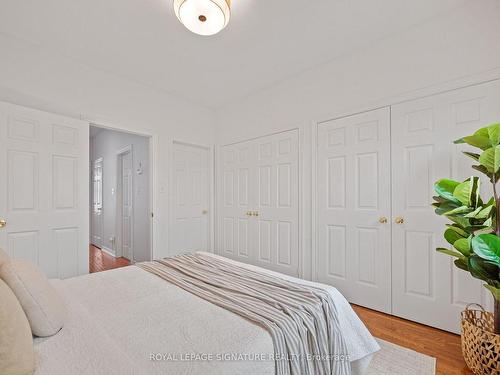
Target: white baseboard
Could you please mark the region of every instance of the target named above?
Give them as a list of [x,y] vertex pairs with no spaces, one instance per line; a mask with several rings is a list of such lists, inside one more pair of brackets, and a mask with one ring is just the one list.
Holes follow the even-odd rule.
[[101,249],[104,252],[111,256],[116,257],[116,255],[114,251],[106,247],[102,246]]

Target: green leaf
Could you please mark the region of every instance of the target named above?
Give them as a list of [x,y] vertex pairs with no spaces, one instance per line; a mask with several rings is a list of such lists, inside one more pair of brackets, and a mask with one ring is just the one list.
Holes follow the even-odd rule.
[[467,257],[470,256],[471,252],[469,241],[467,238],[462,238],[455,241],[455,243],[453,245],[456,250],[457,250],[462,254]]
[[489,137],[488,127],[483,127],[474,132],[473,136],[478,136]]
[[[473,165],[472,168],[486,175],[490,178],[490,181],[492,181],[493,175],[492,173],[488,172],[487,168],[485,166],[481,165]],[[498,177],[497,176],[496,181],[498,181]]]
[[469,233],[467,232],[463,229],[455,225],[447,224],[447,226],[449,229],[454,231],[462,237],[464,237],[464,238],[469,236]]
[[461,216],[456,215],[452,215],[447,217],[449,218],[449,219],[463,228],[469,228],[471,225],[469,219]]
[[464,152],[462,153],[469,157],[478,162],[479,162],[479,160],[480,154],[473,153],[469,152]]
[[486,168],[489,173],[496,173],[500,168],[500,146],[496,146],[488,149],[483,152],[479,158],[479,162]]
[[470,212],[469,213],[465,215],[465,217],[470,218],[477,218],[477,215],[481,212],[482,208],[481,206],[479,207],[477,207],[474,211]]
[[480,191],[481,181],[479,177],[471,177],[471,183],[472,181],[471,189],[470,200],[473,207],[477,207],[480,202]]
[[466,258],[459,258],[454,261],[455,266],[465,271],[469,271],[468,268],[468,263]]
[[[491,227],[491,223],[491,222],[488,225],[486,221],[484,224],[486,227],[475,230],[473,232],[475,236],[478,236],[482,234],[489,234],[493,232],[494,232],[494,228]],[[490,221],[491,221],[491,217],[490,219],[487,220]]]
[[454,209],[445,213],[446,216],[454,215],[467,214],[473,211],[474,210],[466,205],[465,206],[461,206]]
[[457,199],[464,205],[469,206],[476,207],[478,200],[478,190],[480,185],[480,181],[478,177],[473,176],[456,186],[452,195]]
[[488,136],[492,145],[497,146],[500,142],[500,123],[494,123],[496,124],[492,124],[487,127]]
[[477,147],[483,150],[485,150],[491,147],[492,146],[488,136],[474,135],[472,136],[463,137],[459,142],[455,141],[455,143],[466,143],[472,146]]
[[435,211],[438,215],[442,215],[459,207],[460,207],[460,202],[456,202],[447,200],[443,203],[433,203],[432,206],[437,207]]
[[493,218],[491,217],[487,219],[483,224],[483,226],[490,227],[494,226],[493,225]]
[[444,232],[444,237],[449,244],[454,245],[454,243],[460,239],[464,238],[464,237],[460,235],[455,231],[449,228]]
[[442,197],[438,196],[433,196],[433,199],[438,203],[447,203],[450,202],[446,199]]
[[500,265],[500,238],[493,234],[482,234],[477,236],[472,239],[472,244],[473,250],[477,255],[483,259],[492,261]]
[[448,249],[444,248],[438,248],[435,250],[441,253],[449,255],[453,257],[459,258],[463,258],[463,255],[460,253],[453,250]]
[[482,280],[486,281],[489,283],[493,281],[498,278],[498,266],[490,264],[477,256],[471,256],[468,260],[468,266],[469,270],[473,277]]
[[460,201],[456,199],[453,195],[453,193],[456,187],[461,184],[459,182],[448,179],[441,179],[435,183],[434,188],[437,194],[443,198],[453,202],[459,203]]
[[485,284],[484,283],[484,287],[488,289],[492,294],[495,300],[500,300],[500,288],[497,288],[491,285]]
[[482,208],[480,212],[475,215],[475,218],[478,219],[486,219],[491,213],[494,207],[495,206],[490,205],[483,208]]

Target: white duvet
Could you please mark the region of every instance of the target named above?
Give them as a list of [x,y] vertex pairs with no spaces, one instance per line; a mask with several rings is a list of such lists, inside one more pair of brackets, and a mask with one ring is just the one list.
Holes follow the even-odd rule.
[[[133,266],[69,279],[54,281],[54,285],[63,297],[68,309],[68,319],[62,330],[54,336],[44,339],[36,339],[37,367],[36,375],[104,374],[179,375],[237,375],[242,374],[274,375],[274,362],[267,357],[274,352],[271,337],[264,329],[236,315],[195,296],[138,267]],[[374,352],[381,349],[345,299],[335,288],[298,279],[248,265],[237,263],[241,266],[256,269],[307,285],[319,285],[330,292],[336,304],[342,331],[348,348],[354,374],[364,373]]]

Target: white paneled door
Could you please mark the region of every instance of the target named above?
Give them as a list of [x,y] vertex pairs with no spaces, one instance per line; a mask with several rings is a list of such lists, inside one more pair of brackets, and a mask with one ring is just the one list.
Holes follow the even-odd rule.
[[174,143],[174,182],[173,197],[174,202],[172,244],[172,249],[175,254],[197,251],[209,251],[209,212],[210,202],[209,198],[210,190],[209,186],[210,150],[206,148],[178,143]]
[[103,194],[103,158],[98,158],[92,162],[91,169],[92,167],[92,172],[91,179],[92,183],[91,187],[92,191],[91,220],[90,224],[91,228],[91,243],[98,247],[102,247],[103,243],[102,239],[103,233],[103,219],[102,210],[103,204],[102,200]]
[[291,275],[297,276],[300,272],[298,241],[299,232],[298,227],[299,187],[298,172],[298,130],[289,131],[222,147],[220,160],[222,180],[220,184],[220,250],[221,255]]
[[[436,252],[435,247],[449,247],[442,236],[447,220],[435,214],[431,206],[434,182],[441,178],[465,179],[472,175],[479,175],[470,166],[474,163],[460,152],[468,147],[452,144],[454,140],[470,134],[479,128],[500,120],[500,83],[494,82],[458,90],[393,106],[392,111],[392,143],[393,215],[392,226],[393,270],[393,313],[402,317],[453,332],[459,332],[459,314],[468,303],[475,302],[487,305],[489,296],[479,280],[473,279],[471,275],[454,267],[451,257]],[[491,197],[490,187],[482,192]]]
[[134,260],[133,237],[134,208],[133,195],[134,188],[133,173],[133,151],[132,146],[128,146],[125,151],[120,152],[118,160],[119,160],[119,177],[120,179],[118,191],[119,198],[118,203],[120,206],[118,210],[120,214],[120,232],[121,236],[120,240],[121,248],[121,256],[130,260]]
[[26,259],[38,264],[50,278],[64,278],[88,273],[89,207],[88,181],[89,171],[89,147],[88,124],[80,121],[0,102],[0,219],[5,220],[6,225],[0,229],[0,247],[7,251],[12,257]]
[[391,236],[390,213],[390,108],[384,108],[377,110],[318,124],[317,188],[318,244],[316,268],[317,280],[335,286],[351,302],[364,306],[386,312],[391,312]]

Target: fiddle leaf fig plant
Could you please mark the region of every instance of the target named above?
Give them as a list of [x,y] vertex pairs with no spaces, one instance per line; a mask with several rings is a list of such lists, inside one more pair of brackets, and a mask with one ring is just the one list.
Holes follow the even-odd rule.
[[477,153],[471,152],[462,152],[479,164],[472,165],[473,169],[486,175],[492,186],[493,197],[486,202],[480,196],[481,181],[479,177],[473,176],[462,182],[442,178],[433,185],[436,193],[433,204],[436,214],[444,216],[451,221],[444,233],[445,240],[449,243],[450,247],[446,248],[437,248],[437,251],[456,258],[454,262],[455,266],[470,273],[474,277],[485,282],[484,286],[492,293],[495,303],[494,329],[496,334],[500,334],[500,202],[496,185],[500,177],[500,123],[496,123],[475,131],[473,135],[467,136],[455,141],[456,144],[465,143],[478,149]]

